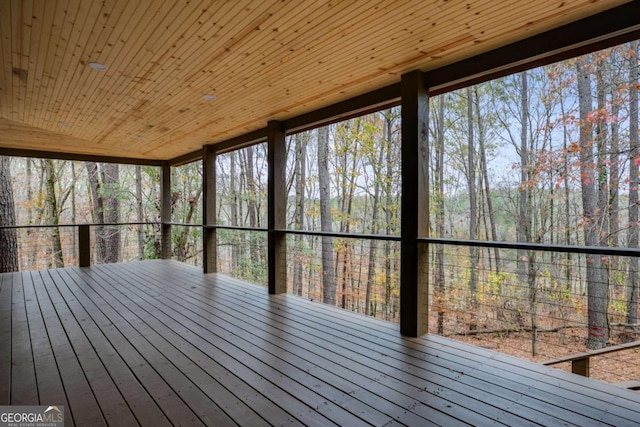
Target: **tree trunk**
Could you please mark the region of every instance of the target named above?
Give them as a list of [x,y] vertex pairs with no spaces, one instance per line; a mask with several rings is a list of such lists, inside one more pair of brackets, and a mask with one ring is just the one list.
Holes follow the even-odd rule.
[[59,215],[55,187],[56,178],[55,175],[55,167],[52,159],[44,159],[46,199],[47,223],[55,226],[51,228],[51,243],[53,259],[53,266],[56,268],[60,268],[64,267],[62,248],[59,225]]
[[[328,166],[329,142],[329,137],[328,128],[325,126],[318,129],[318,175],[320,195],[320,212],[321,230],[327,232],[332,232],[330,180]],[[322,236],[322,262],[323,302],[328,304],[335,305],[336,301],[336,293],[333,256],[333,238],[328,236]]]
[[[609,245],[612,247],[619,247],[619,234],[620,222],[619,215],[620,205],[619,194],[620,172],[620,156],[619,152],[620,148],[620,126],[618,121],[614,119],[611,124],[610,152],[609,197]],[[616,95],[612,93],[612,117],[617,118],[620,112],[620,104],[616,99]],[[611,257],[610,266],[612,271],[617,271],[619,268],[619,257]],[[615,90],[613,88],[618,86],[619,82],[612,86],[611,92]]]
[[[139,165],[135,165],[135,176],[136,198],[136,204],[137,222],[141,223],[144,222],[143,211],[142,177],[142,167]],[[143,224],[139,224],[137,227],[138,258],[142,260],[145,258],[145,244]]]
[[[27,236],[27,242],[30,242],[31,248],[28,252],[27,268],[32,268],[36,265],[37,241],[34,237],[34,229],[28,228],[26,232]],[[32,186],[34,161],[30,158],[27,158],[26,166],[27,170],[27,198],[30,202],[34,200],[33,190]],[[34,225],[33,211],[33,207],[29,206],[27,210],[28,216],[28,225]],[[77,259],[77,255],[73,258]]]
[[[498,241],[497,234],[495,212],[493,206],[488,168],[486,154],[486,143],[485,145],[486,132],[484,122],[481,118],[480,101],[478,90],[476,86],[475,90],[476,106],[476,114],[478,121],[478,140],[480,152],[480,156],[486,203],[486,208],[487,206],[491,234],[490,239],[494,241]],[[494,256],[496,264],[496,273],[500,274],[500,252],[499,248],[494,248]],[[497,292],[501,292],[500,288]]]
[[[630,44],[632,52],[630,56],[629,73],[630,94],[629,119],[629,137],[630,143],[629,166],[630,183],[629,196],[629,240],[628,247],[638,249],[640,237],[639,212],[640,169],[638,163],[640,159],[640,142],[638,130],[639,122],[638,89],[638,52],[639,42],[635,41]],[[638,290],[640,278],[639,269],[640,260],[636,257],[631,257],[629,261],[629,271],[627,279],[628,296],[627,301],[627,323],[633,324],[638,323]]]
[[[238,186],[236,181],[237,177],[236,164],[236,151],[232,151],[230,154],[230,178],[229,182],[231,198],[230,214],[231,216],[231,226],[239,226],[239,217],[238,204],[240,203],[238,195]],[[239,251],[238,250],[238,245],[234,242],[231,247],[231,271],[236,271],[238,260]]]
[[[94,162],[86,162],[86,166],[90,185],[93,210],[92,215],[94,223],[98,224],[119,223],[119,203],[118,198],[119,168],[118,164],[98,164]],[[119,262],[121,258],[120,247],[120,230],[118,226],[97,225],[95,231],[96,263],[112,263]]]
[[[255,182],[254,171],[254,146],[250,146],[245,149],[246,155],[246,179],[248,198],[248,205],[249,227],[258,227],[258,216],[256,199],[257,195],[257,186]],[[260,263],[257,243],[252,237],[256,233],[249,233],[249,239],[250,247],[249,249],[252,263],[251,270],[254,271],[255,267]]]
[[[357,155],[352,155],[350,169],[347,165],[347,154],[352,149],[357,152],[358,141],[353,141],[354,147],[349,147],[349,149],[345,149],[345,161],[344,168],[345,174],[344,178],[348,179],[348,183],[343,180],[343,186],[345,190],[343,193],[343,207],[341,225],[341,232],[349,234],[351,230],[351,220],[353,204],[353,199],[355,191],[355,174],[357,159]],[[343,265],[341,283],[342,291],[340,308],[347,309],[347,281],[350,280],[353,287],[353,274],[352,265],[353,249],[352,240],[348,239],[344,239],[343,244]],[[360,130],[360,122],[358,118],[358,124],[354,134],[358,134]]]
[[[0,156],[0,193],[3,197],[0,197],[0,226],[16,226],[15,209],[9,160],[6,156]],[[19,266],[18,253],[17,232],[15,228],[6,229],[0,227],[0,248],[2,248],[2,256],[0,256],[0,273],[19,271]]]
[[[73,184],[70,189],[71,193],[71,223],[76,225],[77,221],[77,208],[76,191],[77,175],[75,165],[75,161],[71,161],[70,164],[71,168],[72,180]],[[79,260],[78,245],[74,243],[72,246],[73,250],[72,255],[74,260]],[[77,227],[73,227],[72,238],[72,242],[77,242]]]
[[[117,223],[120,221],[119,210],[119,165],[114,163],[103,164],[103,179],[104,189],[108,193],[103,196],[104,218],[106,223]],[[121,234],[119,226],[108,227],[108,232],[105,237],[106,256],[104,259],[104,263],[113,263],[121,261]]]
[[[469,199],[469,239],[474,241],[477,237],[477,215],[476,184],[475,177],[476,173],[475,160],[474,124],[473,109],[473,95],[471,88],[467,87],[466,91],[467,101],[468,142],[468,150],[467,179]],[[477,278],[478,274],[477,269],[477,248],[473,246],[469,247],[470,265],[470,279],[469,286],[471,297],[471,308],[477,308]]]
[[[306,188],[306,142],[304,139],[305,134],[301,133],[297,133],[294,137],[295,147],[295,210],[294,215],[295,229],[300,230],[304,230],[305,186]],[[293,268],[293,293],[302,296],[303,280],[303,263],[301,259],[299,262],[295,262]],[[295,235],[294,240],[294,245],[297,255],[301,256],[303,248],[304,236],[300,235]]]
[[[598,195],[596,189],[596,177],[594,169],[595,162],[593,150],[593,132],[591,123],[587,120],[588,114],[592,111],[590,75],[586,69],[587,63],[586,57],[580,57],[576,63],[578,80],[578,93],[580,124],[580,134],[579,138],[580,154],[581,194],[583,207],[585,246],[597,246],[599,242],[598,226],[599,222],[598,205]],[[587,348],[596,349],[606,346],[609,334],[606,310],[608,306],[608,291],[602,277],[601,256],[592,254],[586,255],[587,269],[588,329]]]
[[[182,229],[178,235],[175,242],[176,256],[178,260],[184,262],[189,258],[187,245],[188,241],[189,229],[188,227],[182,227]],[[197,190],[195,196],[190,196],[188,200],[189,206],[184,222],[186,224],[191,224],[202,193],[202,185]]]
[[[436,233],[437,237],[445,237],[445,208],[444,204],[445,200],[444,185],[444,158],[445,140],[444,129],[445,105],[446,95],[444,94],[439,97],[436,132],[436,160],[435,164],[436,174],[435,187],[437,192],[436,197]],[[437,333],[443,336],[444,332],[445,310],[444,311],[445,296],[445,270],[444,245],[435,245],[435,257],[436,265],[435,272],[436,276],[435,281],[435,287],[437,295],[435,303],[437,308]]]
[[[568,151],[568,142],[569,138],[568,133],[568,125],[563,121],[563,153],[565,153],[563,157],[563,182],[565,201],[565,209],[564,213],[565,219],[565,238],[564,245],[571,245],[571,216],[570,207],[571,193],[569,179],[569,156],[566,154]],[[572,287],[572,254],[567,251],[566,258],[565,278],[566,280],[566,290],[570,292]],[[565,117],[564,99],[561,95],[560,99],[561,117]]]
[[[520,85],[521,115],[520,119],[521,125],[520,146],[519,151],[521,176],[518,194],[517,242],[528,242],[530,234],[529,229],[530,213],[528,209],[529,162],[528,137],[528,84],[527,71],[520,73]],[[528,281],[528,276],[527,272],[528,266],[527,258],[528,254],[526,250],[519,249],[517,252],[517,266],[518,276],[520,283],[524,283]]]
[[[370,231],[371,234],[378,234],[378,216],[380,193],[380,185],[383,178],[381,173],[382,171],[382,162],[384,158],[384,144],[380,143],[378,158],[373,165],[374,175],[374,192],[372,204],[372,217]],[[375,310],[371,310],[371,299],[372,289],[374,285],[375,271],[375,259],[377,251],[377,240],[371,240],[369,248],[368,266],[367,277],[367,282],[365,294],[365,314],[376,316]],[[383,140],[388,141],[390,138],[390,129],[386,126],[387,122],[385,121]]]

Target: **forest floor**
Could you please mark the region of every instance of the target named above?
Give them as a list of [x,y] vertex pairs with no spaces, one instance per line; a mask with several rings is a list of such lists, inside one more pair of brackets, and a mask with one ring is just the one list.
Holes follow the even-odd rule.
[[[530,332],[507,333],[499,334],[493,333],[470,335],[451,335],[450,338],[496,351],[523,359],[540,363],[555,357],[580,353],[585,351],[586,332],[581,328],[567,331],[537,333],[537,355],[532,357],[532,337]],[[590,377],[609,383],[618,383],[631,380],[640,380],[640,347],[592,357],[590,361]],[[571,372],[571,363],[553,365],[557,368]],[[612,336],[616,336],[616,330],[612,327]]]

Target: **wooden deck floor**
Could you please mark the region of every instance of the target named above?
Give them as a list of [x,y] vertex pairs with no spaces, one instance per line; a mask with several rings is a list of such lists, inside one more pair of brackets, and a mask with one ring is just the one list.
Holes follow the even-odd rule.
[[400,338],[397,326],[286,295],[268,296],[265,289],[219,275],[204,275],[198,269],[173,261],[147,261],[130,263],[18,273],[0,274],[0,405],[65,405],[67,425],[91,426],[238,425],[384,426],[529,425],[640,425],[640,394],[433,335],[419,339]]

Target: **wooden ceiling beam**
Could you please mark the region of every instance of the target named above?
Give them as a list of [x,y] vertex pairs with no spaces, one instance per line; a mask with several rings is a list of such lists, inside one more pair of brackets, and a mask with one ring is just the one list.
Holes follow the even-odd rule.
[[640,38],[640,0],[623,5],[494,50],[427,72],[426,77],[431,96],[441,94],[515,73],[593,52]]
[[166,162],[162,160],[143,159],[135,158],[105,156],[81,154],[47,151],[0,147],[0,156],[28,157],[37,158],[65,160],[78,161],[85,161],[103,163],[112,163],[136,165],[155,166],[162,166]]
[[394,106],[399,105],[400,101],[400,84],[396,83],[334,104],[290,119],[283,121],[283,125],[285,130],[288,134],[301,132],[310,129],[344,120]]

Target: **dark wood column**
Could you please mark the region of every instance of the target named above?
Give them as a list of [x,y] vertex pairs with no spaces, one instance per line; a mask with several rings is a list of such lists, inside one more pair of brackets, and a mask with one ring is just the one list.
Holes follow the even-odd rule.
[[91,257],[90,234],[90,226],[86,224],[78,225],[78,235],[79,263],[79,267],[87,267],[91,266]]
[[216,215],[216,153],[213,146],[205,146],[203,149],[203,219],[204,226],[203,231],[203,265],[204,273],[212,273],[217,272],[217,262],[216,229],[207,227],[208,226],[215,225],[217,220]]
[[282,230],[286,228],[286,205],[287,201],[286,180],[286,152],[285,135],[281,121],[269,121],[267,131],[268,157],[268,288],[270,294],[286,293],[286,233],[276,230]]
[[401,76],[402,136],[401,159],[402,170],[401,237],[400,317],[400,330],[403,335],[415,337],[428,333],[428,245],[417,243],[417,237],[426,237],[428,230],[428,106],[428,93],[423,72],[413,71]]
[[161,181],[161,210],[160,214],[161,218],[161,255],[162,259],[171,259],[172,252],[171,243],[171,173],[171,168],[168,162],[163,162],[162,166]]

